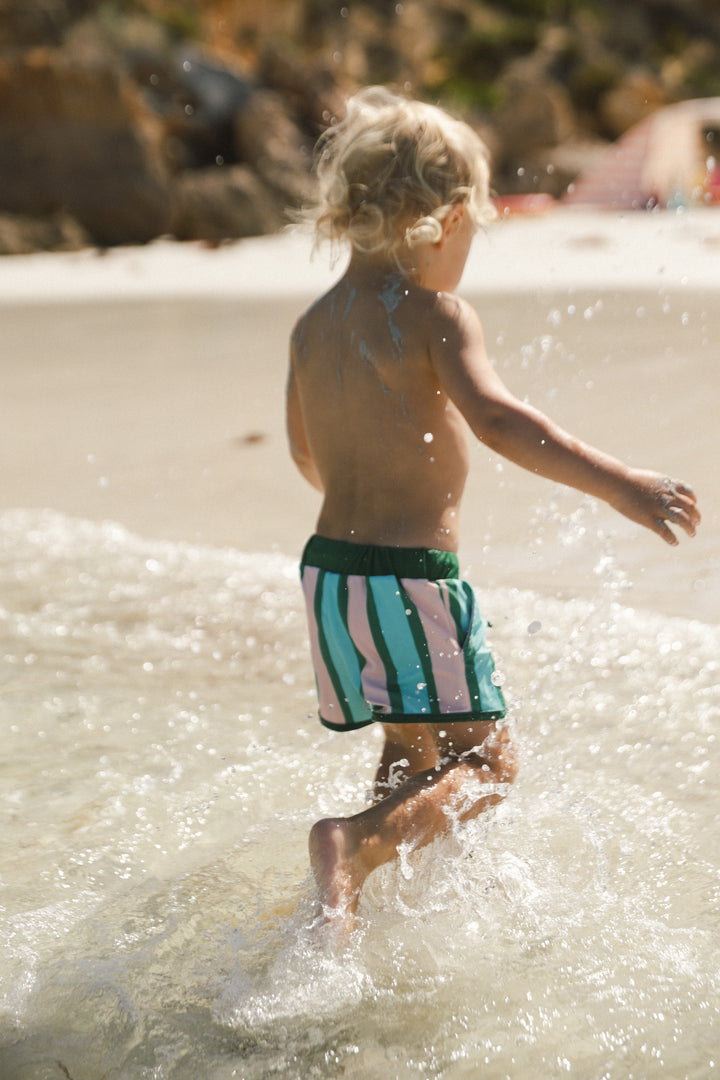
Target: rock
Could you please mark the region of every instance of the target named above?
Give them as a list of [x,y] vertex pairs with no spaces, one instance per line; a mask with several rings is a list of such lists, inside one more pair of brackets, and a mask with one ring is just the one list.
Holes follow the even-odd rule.
[[601,98],[599,106],[599,115],[605,132],[612,138],[618,138],[634,125],[644,119],[659,108],[669,103],[668,96],[659,81],[649,71],[637,70],[627,75]]
[[505,85],[505,100],[497,115],[496,124],[502,144],[502,156],[506,159],[521,160],[529,154],[562,142],[572,134],[574,126],[573,112],[567,93],[563,87],[549,81],[542,83],[527,82],[511,79]]
[[0,210],[32,216],[50,215],[65,211],[74,216],[97,244],[143,243],[167,231],[169,220],[169,185],[162,155],[162,128],[143,104],[136,87],[117,69],[107,65],[81,67],[70,62],[60,51],[44,49],[0,61]]
[[186,171],[175,180],[171,232],[178,240],[202,240],[217,242],[275,232],[283,223],[283,215],[276,201],[259,178],[248,166],[236,165]]
[[252,87],[249,81],[220,64],[204,57],[199,51],[185,48],[174,53],[172,64],[174,79],[179,91],[179,101],[174,114],[169,117],[169,126],[174,137],[182,142],[185,148],[184,161],[186,166],[194,167],[215,163],[218,157],[231,162],[234,151],[234,118],[237,111],[246,105],[252,94]]
[[0,255],[28,254],[39,251],[74,251],[90,245],[91,241],[88,235],[78,222],[65,213],[42,218],[37,218],[20,215],[0,214]]
[[281,95],[286,105],[301,126],[315,138],[334,118],[343,118],[345,111],[345,98],[331,69],[327,66],[314,60],[309,62],[287,45],[283,46],[276,42],[269,42],[265,47],[261,56],[257,76],[259,84]]
[[281,97],[272,91],[257,91],[250,99],[247,105],[239,110],[235,119],[236,154],[238,159],[250,165],[254,171],[279,198],[289,205],[300,206],[310,198],[314,189],[314,183],[311,173],[312,141],[305,137],[289,115]]
[[74,19],[95,6],[93,0],[0,0],[0,48],[21,46],[54,45],[60,44],[66,31]]

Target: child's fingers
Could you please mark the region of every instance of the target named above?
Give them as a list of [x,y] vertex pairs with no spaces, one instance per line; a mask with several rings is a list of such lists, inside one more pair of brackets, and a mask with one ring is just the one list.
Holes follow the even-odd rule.
[[701,514],[697,505],[696,499],[693,492],[692,497],[680,494],[677,495],[674,502],[678,509],[685,512],[690,522],[695,526],[699,525],[701,521]]
[[676,536],[668,526],[663,518],[657,517],[655,520],[655,526],[654,531],[667,543],[672,546],[677,546],[679,542]]
[[696,496],[694,490],[688,485],[683,482],[676,480],[668,480],[667,482],[674,488],[676,493],[689,497],[694,501],[696,501]]
[[671,522],[679,526],[691,537],[695,536],[696,526],[700,523],[701,517],[693,489],[681,481],[665,478],[658,494],[661,510],[656,519],[659,534],[669,543],[677,544],[677,540],[666,523]]
[[670,507],[667,513],[667,519],[675,524],[679,525],[689,536],[694,537],[696,534],[696,523],[689,513],[678,507]]
[[677,538],[670,528],[668,522],[680,527],[691,537],[696,536],[696,524],[700,521],[699,513],[690,506],[687,510],[678,504],[679,499],[673,504],[668,505],[668,499],[662,499],[663,510],[655,517],[656,532],[668,543],[674,546],[678,543]]

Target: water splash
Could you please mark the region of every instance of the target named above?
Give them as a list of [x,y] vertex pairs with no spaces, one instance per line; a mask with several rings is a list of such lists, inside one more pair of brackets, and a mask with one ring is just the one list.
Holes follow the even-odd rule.
[[510,797],[497,810],[370,877],[360,907],[360,929],[341,958],[318,947],[306,853],[307,831],[316,817],[360,810],[377,761],[379,734],[371,729],[343,739],[318,726],[296,565],[285,558],[139,540],[116,526],[87,524],[52,514],[20,513],[0,517],[0,648],[5,684],[0,719],[10,769],[0,775],[9,847],[2,878],[4,955],[0,981],[0,1074],[23,1080],[62,1075],[128,1075],[169,1080],[327,1076],[603,1075],[611,1078],[713,1075],[718,1033],[720,882],[713,783],[720,762],[719,627],[623,607],[617,592],[599,587],[590,599],[566,601],[518,589],[490,590],[483,596],[520,750],[521,770]]

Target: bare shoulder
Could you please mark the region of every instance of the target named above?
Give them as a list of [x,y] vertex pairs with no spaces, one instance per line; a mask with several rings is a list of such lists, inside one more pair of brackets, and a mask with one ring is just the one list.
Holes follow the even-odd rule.
[[432,316],[438,327],[447,331],[451,331],[464,337],[482,336],[482,328],[480,320],[474,308],[469,302],[453,293],[439,292],[434,294],[434,301],[432,307]]
[[438,373],[450,367],[481,361],[485,358],[485,347],[481,322],[473,306],[466,300],[452,293],[441,292],[434,294],[429,313],[428,341],[430,362]]

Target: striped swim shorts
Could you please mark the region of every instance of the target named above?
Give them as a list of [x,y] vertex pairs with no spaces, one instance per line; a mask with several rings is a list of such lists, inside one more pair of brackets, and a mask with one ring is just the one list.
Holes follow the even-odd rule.
[[301,577],[306,603],[321,722],[331,730],[346,731],[375,722],[420,722],[491,721],[505,716],[505,701],[493,678],[494,663],[486,642],[486,622],[480,612],[471,585],[459,577],[459,561],[454,553],[426,549],[367,546],[315,536],[310,539],[302,556]]

